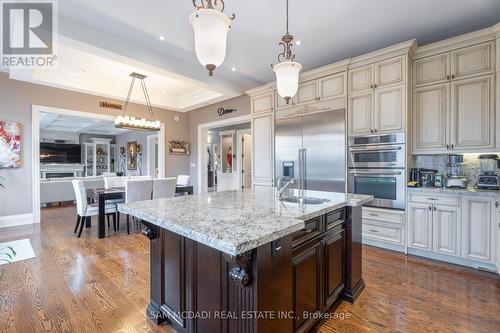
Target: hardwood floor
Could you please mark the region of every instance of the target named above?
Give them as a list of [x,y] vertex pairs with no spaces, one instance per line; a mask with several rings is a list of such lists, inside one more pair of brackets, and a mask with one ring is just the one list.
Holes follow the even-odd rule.
[[[157,326],[146,319],[145,311],[149,295],[149,259],[147,239],[138,232],[127,235],[123,217],[120,233],[104,239],[96,239],[96,221],[94,217],[92,229],[85,229],[80,239],[74,238],[75,209],[71,207],[43,209],[41,225],[0,229],[0,242],[30,237],[37,258],[0,267],[6,271],[0,283],[0,332],[173,332],[167,325]],[[366,287],[354,305],[341,301],[335,311],[334,318],[322,322],[316,328],[318,332],[492,332],[500,330],[500,279],[493,274],[483,273],[470,269],[403,255],[370,247],[363,247],[363,271]]]

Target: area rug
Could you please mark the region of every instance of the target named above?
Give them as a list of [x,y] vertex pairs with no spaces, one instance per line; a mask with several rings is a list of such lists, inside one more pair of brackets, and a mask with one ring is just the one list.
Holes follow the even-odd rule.
[[[35,257],[35,254],[29,239],[22,239],[8,242],[0,243],[0,259],[8,259],[11,263],[33,258]],[[12,256],[9,246],[16,252],[12,259],[4,253],[7,253]],[[4,260],[0,260],[0,265],[3,265],[9,263]]]

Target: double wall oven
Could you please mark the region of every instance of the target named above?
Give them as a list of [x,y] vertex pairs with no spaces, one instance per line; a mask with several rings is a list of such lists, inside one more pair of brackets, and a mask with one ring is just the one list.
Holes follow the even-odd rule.
[[375,198],[369,205],[382,208],[405,209],[405,168],[406,154],[405,133],[395,133],[393,134],[384,134],[350,138],[348,145],[349,152],[348,157],[348,193],[365,194],[373,195]]

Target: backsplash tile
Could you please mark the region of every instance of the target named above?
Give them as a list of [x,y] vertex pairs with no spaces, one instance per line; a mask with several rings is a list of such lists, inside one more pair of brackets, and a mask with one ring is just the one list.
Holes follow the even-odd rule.
[[[416,168],[424,168],[433,169],[437,170],[446,176],[446,167],[448,163],[448,155],[413,155],[413,166]],[[478,158],[479,154],[464,154],[464,162],[462,166],[463,173],[469,182],[469,186],[476,186],[480,172],[480,162]],[[499,170],[497,170],[497,174],[500,176]]]

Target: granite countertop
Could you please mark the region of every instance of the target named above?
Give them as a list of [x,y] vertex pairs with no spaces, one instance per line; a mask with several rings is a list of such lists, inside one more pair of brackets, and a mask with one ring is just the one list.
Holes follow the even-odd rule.
[[474,187],[469,187],[465,189],[445,188],[440,188],[412,187],[408,187],[408,192],[442,193],[445,194],[463,194],[483,196],[496,197],[500,197],[500,190],[490,190],[478,189]]
[[217,192],[200,195],[193,195],[145,201],[118,205],[118,210],[122,213],[132,215],[151,223],[231,255],[237,255],[258,247],[304,228],[307,220],[347,206],[360,206],[372,200],[372,196],[316,191],[301,191],[303,196],[327,199],[331,201],[322,204],[306,205],[295,203],[289,203],[277,200],[274,188],[260,188],[251,190]]

